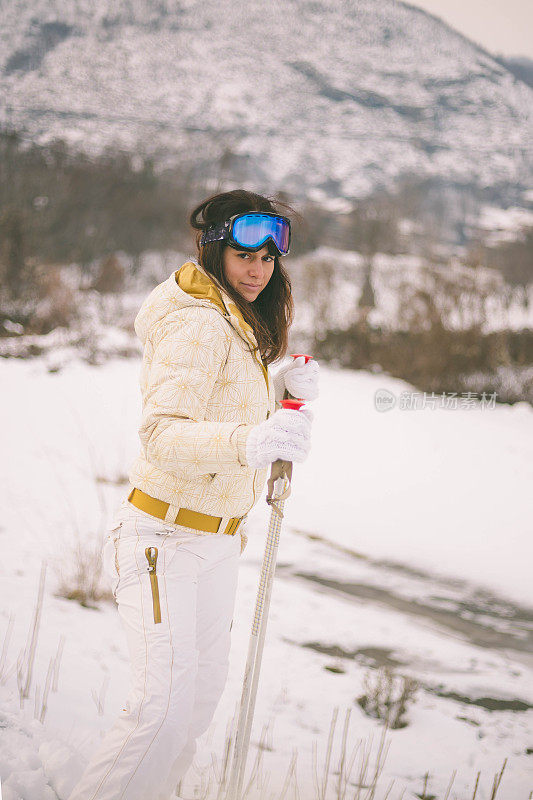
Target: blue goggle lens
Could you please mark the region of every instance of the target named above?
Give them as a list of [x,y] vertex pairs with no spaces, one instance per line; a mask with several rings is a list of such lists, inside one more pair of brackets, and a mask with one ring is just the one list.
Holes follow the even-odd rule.
[[288,253],[290,237],[290,227],[288,221],[283,218],[254,213],[239,218],[234,221],[232,232],[232,236],[235,242],[243,247],[259,247],[265,243],[271,237],[279,251],[283,254]]

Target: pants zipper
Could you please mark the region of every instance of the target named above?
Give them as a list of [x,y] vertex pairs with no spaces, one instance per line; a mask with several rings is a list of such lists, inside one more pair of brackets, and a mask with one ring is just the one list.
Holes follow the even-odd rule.
[[161,614],[159,593],[158,580],[156,570],[158,551],[156,547],[152,546],[145,549],[145,554],[149,564],[148,568],[150,579],[153,603],[153,607],[154,623],[161,623]]
[[114,548],[115,552],[114,554],[115,562],[115,566],[117,573],[118,577],[120,577],[120,568],[119,564],[118,555],[117,539],[114,539]]

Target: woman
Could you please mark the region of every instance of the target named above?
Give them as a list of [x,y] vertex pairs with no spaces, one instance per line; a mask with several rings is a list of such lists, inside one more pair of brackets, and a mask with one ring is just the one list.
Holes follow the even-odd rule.
[[317,365],[297,358],[272,378],[267,367],[285,354],[292,309],[290,282],[279,257],[289,252],[290,222],[268,198],[239,189],[208,198],[191,213],[190,223],[197,232],[198,260],[186,263],[152,291],[138,313],[134,327],[144,347],[141,381],[143,409],[140,431],[141,452],[130,473],[131,492],[118,511],[103,550],[104,567],[113,583],[113,592],[126,630],[131,662],[131,685],[126,706],[91,761],[68,800],[166,800],[192,762],[198,738],[209,726],[225,684],[236,588],[238,559],[246,543],[242,521],[260,497],[270,463],[280,458],[302,463],[310,448],[311,413],[275,409],[285,390],[304,400],[317,397]]

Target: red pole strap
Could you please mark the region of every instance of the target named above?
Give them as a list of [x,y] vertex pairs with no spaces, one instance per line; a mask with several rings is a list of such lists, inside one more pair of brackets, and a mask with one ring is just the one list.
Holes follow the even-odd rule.
[[296,410],[300,410],[300,408],[304,405],[304,401],[296,399],[287,398],[282,400],[281,404],[284,409]]
[[313,356],[305,354],[291,354],[291,357],[295,359],[299,357],[303,357],[305,359],[305,363],[308,363],[308,361],[312,360]]

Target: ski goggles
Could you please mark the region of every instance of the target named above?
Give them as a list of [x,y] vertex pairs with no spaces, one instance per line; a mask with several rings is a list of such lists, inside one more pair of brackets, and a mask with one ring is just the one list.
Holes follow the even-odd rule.
[[280,255],[287,255],[289,250],[291,231],[290,220],[285,217],[269,212],[247,212],[234,215],[219,226],[213,226],[202,233],[200,244],[203,245],[210,242],[225,240],[233,247],[240,247],[255,252],[262,248],[269,239],[273,242]]

